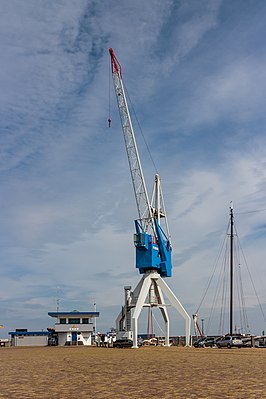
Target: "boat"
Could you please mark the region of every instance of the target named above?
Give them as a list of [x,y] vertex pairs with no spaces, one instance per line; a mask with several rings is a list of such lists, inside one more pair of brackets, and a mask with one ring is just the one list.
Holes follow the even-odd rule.
[[[244,293],[242,274],[242,266],[246,266],[256,296],[265,322],[266,319],[257,294],[239,239],[235,223],[234,211],[232,201],[229,208],[230,213],[225,236],[211,275],[209,279],[202,299],[198,308],[193,317],[196,338],[202,337],[209,334],[216,337],[235,336],[241,336],[243,341],[243,346],[255,346],[255,343],[262,337],[253,335],[250,327]],[[204,310],[202,308],[203,302],[206,302],[207,294],[210,289],[213,285],[219,264],[220,268],[218,278],[216,276],[216,288],[214,291],[214,297],[209,301]],[[209,315],[199,318],[200,308],[202,312]],[[202,320],[202,325],[200,328],[198,320]],[[205,321],[205,331],[203,331],[203,321]]]

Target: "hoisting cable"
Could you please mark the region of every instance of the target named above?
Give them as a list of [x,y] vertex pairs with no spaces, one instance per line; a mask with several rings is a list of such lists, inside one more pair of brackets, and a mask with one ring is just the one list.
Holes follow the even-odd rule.
[[[111,82],[111,70],[110,66],[112,67],[112,65],[110,65],[109,68],[108,67],[109,71],[109,90],[108,107],[108,125],[110,129],[111,125],[111,116],[110,112],[111,106],[111,93],[110,95],[111,89],[110,90]],[[110,64],[111,64],[111,59],[110,60]]]
[[151,154],[150,150],[144,135],[139,121],[136,114],[133,104],[130,97],[124,81],[123,82],[126,94],[130,104],[130,106],[132,110],[137,123],[141,134],[147,150],[150,158],[155,170],[156,174],[159,174],[153,158]]
[[161,327],[160,325],[155,317],[154,312],[153,314],[153,318],[157,325],[157,326],[159,329],[161,333],[161,336],[164,336],[165,332]]

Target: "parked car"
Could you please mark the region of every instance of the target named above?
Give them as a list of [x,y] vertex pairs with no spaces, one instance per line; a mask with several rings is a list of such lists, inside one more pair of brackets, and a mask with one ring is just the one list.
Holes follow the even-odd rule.
[[198,344],[206,338],[202,337],[198,339],[194,342],[193,346],[196,348],[200,347],[198,346],[200,345]]
[[237,347],[239,348],[243,346],[243,344],[241,336],[233,336],[227,335],[218,340],[217,340],[216,344],[218,348],[226,347],[228,348]]
[[131,348],[133,345],[133,341],[128,339],[118,339],[120,340],[116,340],[113,344],[114,349],[115,347],[120,348]]
[[199,348],[210,347],[214,347],[216,345],[215,338],[213,337],[203,337],[199,339],[194,343],[194,347]]
[[201,348],[208,347],[212,347],[216,346],[216,339],[213,337],[207,337],[199,343],[199,347],[203,347]]

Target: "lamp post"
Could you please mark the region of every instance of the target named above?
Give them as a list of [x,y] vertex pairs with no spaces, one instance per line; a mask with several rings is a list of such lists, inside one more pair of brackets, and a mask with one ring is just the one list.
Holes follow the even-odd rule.
[[204,319],[201,319],[202,327],[201,326],[202,335],[204,335]]
[[[95,314],[94,322],[95,336],[96,339],[97,330],[96,329],[96,316]],[[94,312],[96,312],[96,301],[94,304]]]

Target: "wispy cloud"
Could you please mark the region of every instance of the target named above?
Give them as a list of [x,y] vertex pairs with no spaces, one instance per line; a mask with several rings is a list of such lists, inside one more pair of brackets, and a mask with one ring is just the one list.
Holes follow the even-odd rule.
[[[157,167],[161,172],[174,248],[174,275],[169,284],[192,313],[197,304],[227,222],[229,201],[234,200],[236,212],[263,209],[265,202],[265,115],[264,111],[265,81],[264,61],[266,56],[264,46],[266,5],[259,1],[255,9],[250,3],[218,1],[133,1],[125,2],[112,0],[100,2],[84,0],[74,3],[69,0],[44,2],[11,0],[2,5],[0,31],[1,36],[0,107],[1,256],[1,322],[16,329],[15,322],[26,323],[31,328],[44,328],[50,321],[46,313],[56,307],[56,289],[61,286],[60,305],[67,309],[91,307],[95,300],[101,313],[99,328],[107,329],[113,324],[123,300],[123,285],[136,285],[139,278],[134,264],[133,221],[136,216],[134,199],[116,104],[111,81],[110,86],[112,124],[109,130],[107,124],[109,105],[109,47],[113,47],[123,67],[123,75]],[[265,217],[263,212],[239,215],[240,229],[260,283],[263,271],[264,248],[263,244]],[[149,190],[153,180],[153,171],[138,132],[136,132],[144,170]]]

